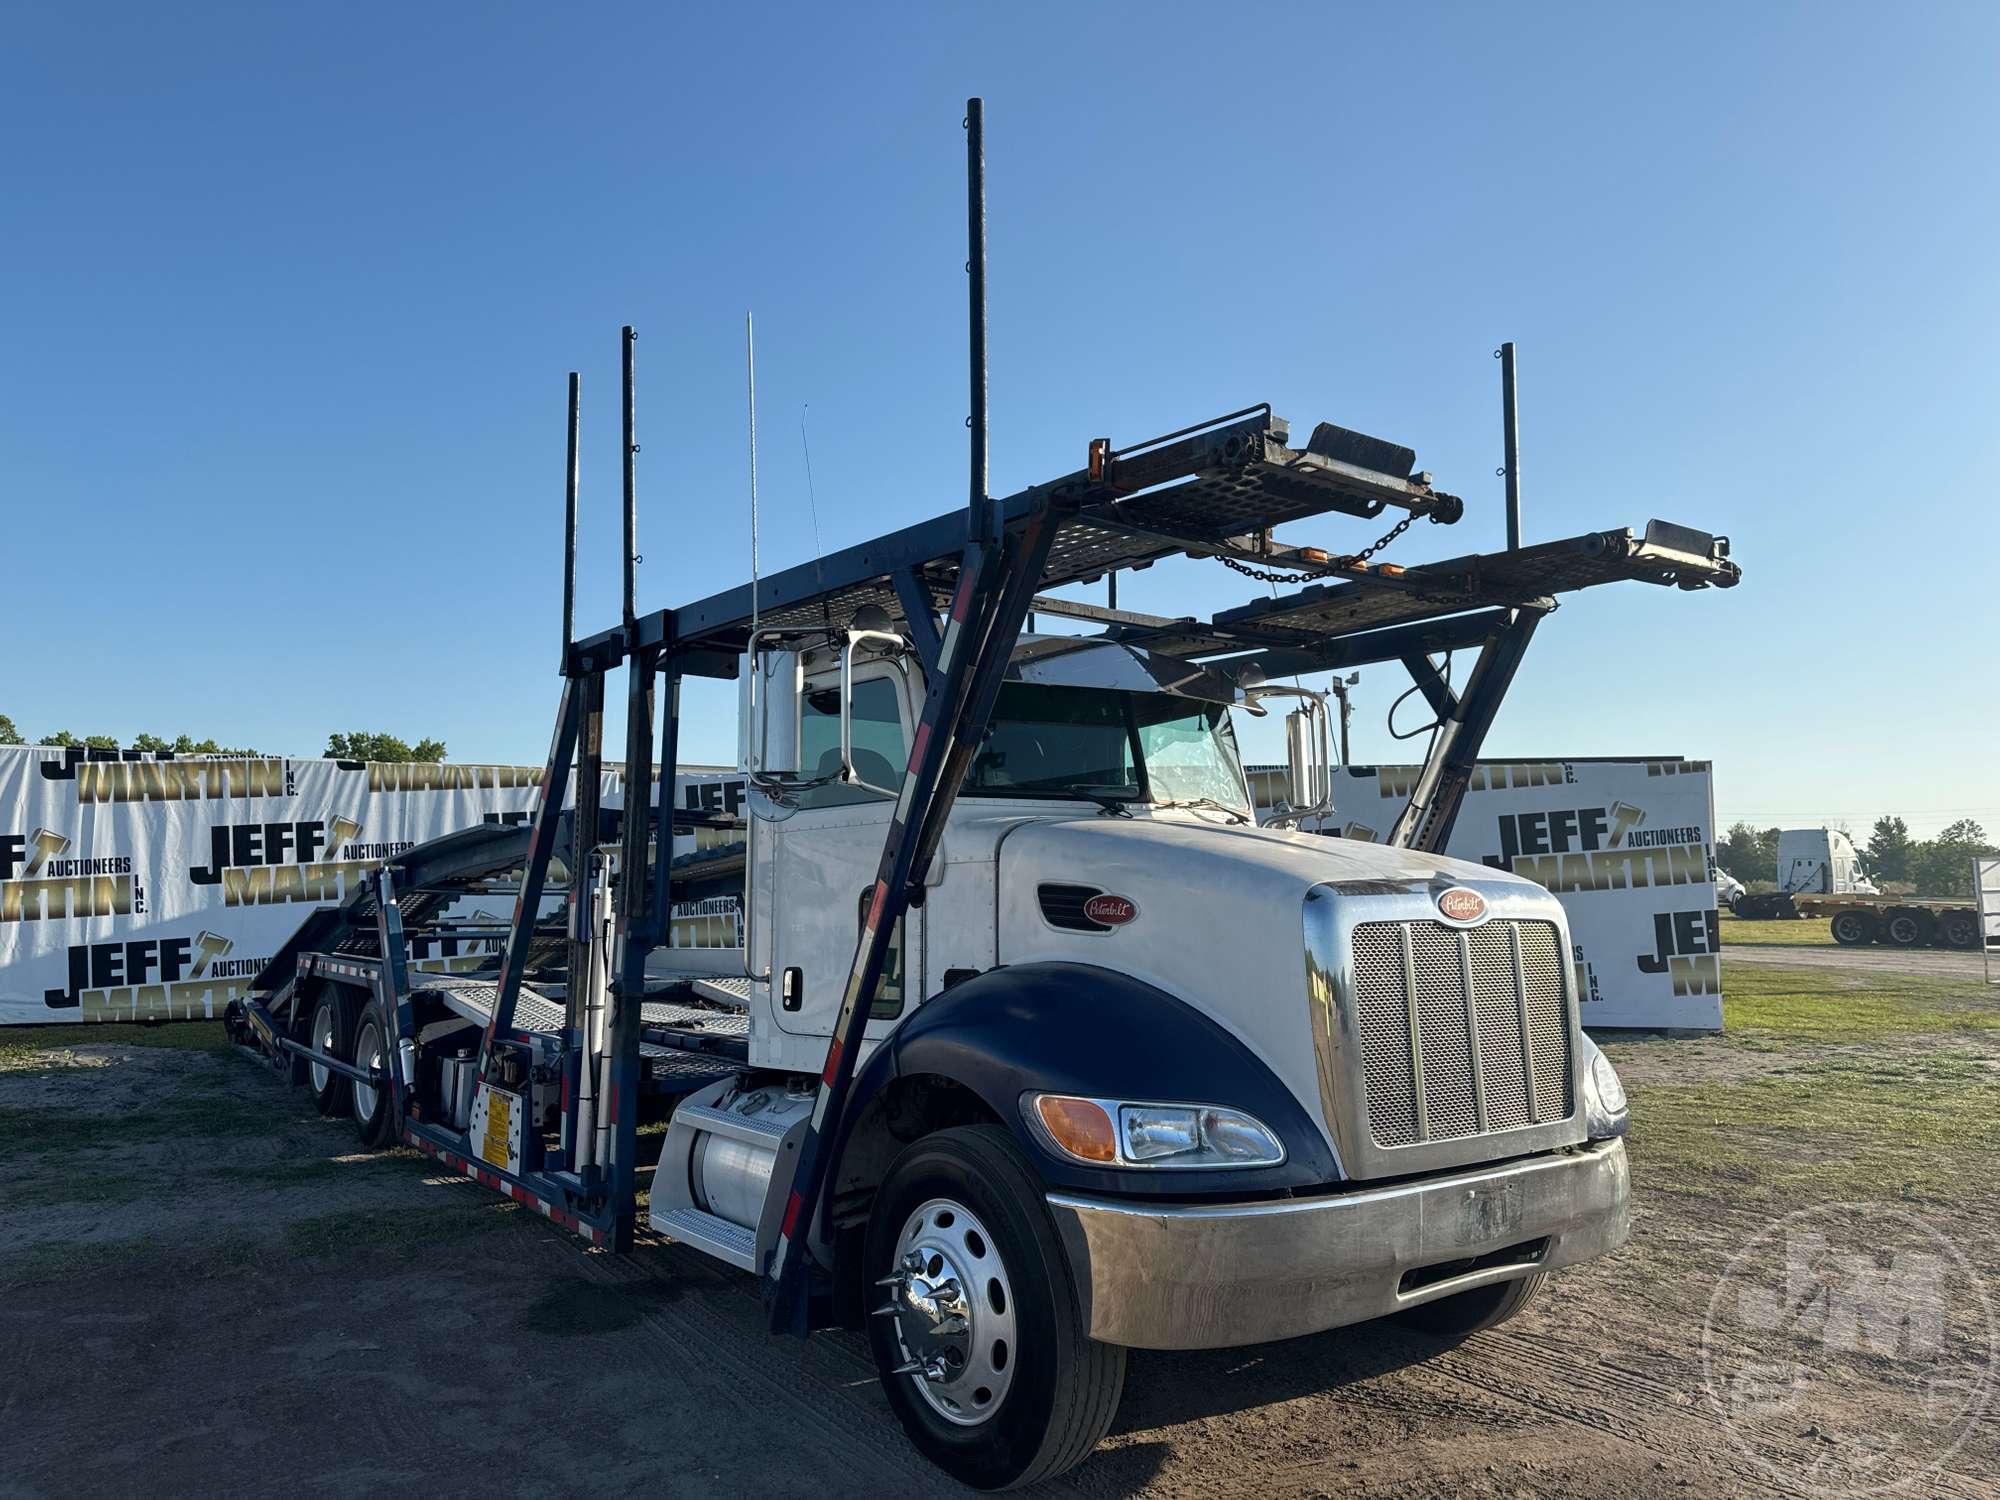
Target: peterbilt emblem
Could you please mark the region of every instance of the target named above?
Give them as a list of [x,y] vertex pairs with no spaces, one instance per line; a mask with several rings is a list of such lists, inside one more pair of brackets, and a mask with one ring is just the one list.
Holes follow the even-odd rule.
[[1107,927],[1121,926],[1130,922],[1137,916],[1136,904],[1123,896],[1107,893],[1100,893],[1086,901],[1083,906],[1083,914],[1088,920]]
[[1450,920],[1458,922],[1475,922],[1487,914],[1487,902],[1479,893],[1469,888],[1453,887],[1439,894],[1436,904],[1443,916]]

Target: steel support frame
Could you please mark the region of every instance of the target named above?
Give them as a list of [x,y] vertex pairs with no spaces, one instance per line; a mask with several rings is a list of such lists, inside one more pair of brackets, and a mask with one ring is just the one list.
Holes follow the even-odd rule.
[[915,731],[894,815],[888,827],[870,903],[830,1040],[811,1121],[794,1163],[790,1194],[765,1282],[772,1331],[804,1335],[812,1328],[812,1289],[806,1245],[820,1216],[831,1166],[830,1143],[837,1138],[873,997],[878,989],[893,932],[921,883],[970,762],[985,732],[1013,646],[1027,616],[1056,528],[1055,504],[1047,500],[1021,524],[1009,527],[995,543],[969,545],[960,566],[958,587],[939,648],[938,669],[929,674],[924,709]]
[[1390,845],[1441,853],[1447,844],[1481,747],[1544,612],[1524,608],[1502,612],[1508,617],[1487,636],[1464,688],[1454,697],[1425,656],[1404,659],[1419,687],[1440,714],[1436,736],[1409,800],[1385,842]]

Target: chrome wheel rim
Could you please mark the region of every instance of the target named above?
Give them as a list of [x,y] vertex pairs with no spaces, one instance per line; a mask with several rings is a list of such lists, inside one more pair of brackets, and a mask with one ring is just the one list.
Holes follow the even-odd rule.
[[[334,1024],[333,1009],[331,1005],[324,1005],[315,1012],[312,1037],[314,1051],[322,1055],[329,1056],[333,1055],[333,1036]],[[317,1060],[310,1064],[310,1074],[313,1087],[316,1092],[323,1092],[326,1088],[331,1075],[329,1070]]]
[[907,1378],[930,1409],[956,1426],[978,1426],[990,1420],[1003,1406],[1017,1363],[1015,1303],[1011,1281],[992,1234],[976,1215],[956,1200],[937,1198],[924,1203],[908,1216],[897,1242],[895,1266],[881,1281],[891,1295],[877,1315],[892,1317],[901,1360],[894,1373]]
[[[354,1059],[355,1065],[365,1071],[381,1065],[383,1055],[380,1034],[371,1020],[364,1024],[357,1034]],[[377,1089],[356,1080],[352,1083],[355,1115],[362,1120],[371,1120],[377,1105]]]

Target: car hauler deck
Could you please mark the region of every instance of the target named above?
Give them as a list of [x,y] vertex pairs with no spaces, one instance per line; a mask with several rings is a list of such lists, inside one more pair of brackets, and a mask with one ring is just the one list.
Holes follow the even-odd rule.
[[[1698,589],[1738,580],[1724,541],[1661,522],[1401,568],[1373,555],[1412,523],[1452,524],[1463,510],[1397,445],[1322,424],[1303,443],[1264,405],[1124,448],[1093,440],[1078,470],[994,502],[984,485],[983,214],[977,101],[971,107],[973,466],[967,506],[804,565],[653,614],[635,608],[632,336],[624,340],[624,621],[583,639],[572,628],[576,493],[571,465],[560,707],[538,806],[527,827],[472,830],[390,859],[345,906],[315,916],[232,1018],[238,1034],[355,1121],[365,1144],[403,1140],[603,1246],[630,1244],[647,1164],[652,1228],[762,1278],[775,1330],[865,1327],[891,1404],[919,1448],[961,1481],[1000,1488],[1057,1474],[1089,1453],[1116,1411],[1127,1349],[1220,1347],[1288,1337],[1389,1314],[1460,1332],[1510,1317],[1547,1272],[1611,1250],[1626,1236],[1625,1112],[1615,1075],[1581,1030],[1562,907],[1531,882],[1440,855],[1473,764],[1524,650],[1559,593],[1626,579]],[[1292,700],[1275,678],[1402,661],[1439,720],[1429,759],[1388,845],[1351,843],[1254,825],[1229,710]],[[737,678],[749,799],[737,858],[673,856],[674,800],[633,794],[676,765],[682,679]],[[1286,584],[1207,617],[1151,616],[1047,592],[1176,558],[1213,559]],[[405,942],[471,890],[516,896],[503,954],[487,974],[412,974]],[[673,907],[727,888],[744,906],[744,947],[721,955],[668,943]],[[621,809],[601,806],[606,677],[622,667],[628,709]],[[1331,518],[1392,525],[1382,543],[1353,553],[1280,543],[1273,528]],[[657,1163],[641,1163],[637,1125],[648,1111],[670,1118]],[[1097,634],[1055,637],[1023,631],[1030,615],[1087,621]],[[1310,703],[1289,724],[1308,776],[1315,719]],[[1432,661],[1461,648],[1478,654],[1458,687]]]

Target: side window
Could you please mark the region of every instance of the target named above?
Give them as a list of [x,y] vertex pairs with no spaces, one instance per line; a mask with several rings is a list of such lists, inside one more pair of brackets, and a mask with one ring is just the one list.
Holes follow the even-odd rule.
[[[893,788],[900,786],[908,758],[900,715],[900,697],[893,678],[878,676],[854,683],[852,754],[856,775],[878,786]],[[801,727],[801,770],[810,777],[837,773],[840,766],[840,690],[837,684],[808,690],[803,699]],[[834,781],[805,793],[800,805],[807,808],[835,807],[883,800],[880,793]]]
[[[904,991],[904,922],[899,918],[892,933],[882,975],[868,1014],[871,1020],[894,1019],[902,1012]],[[861,891],[857,911],[857,944],[865,924],[874,888],[872,884]]]

